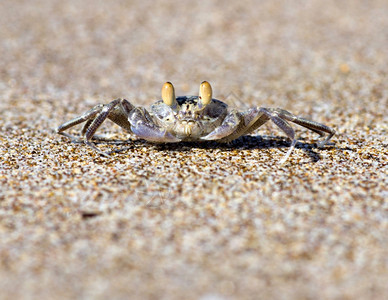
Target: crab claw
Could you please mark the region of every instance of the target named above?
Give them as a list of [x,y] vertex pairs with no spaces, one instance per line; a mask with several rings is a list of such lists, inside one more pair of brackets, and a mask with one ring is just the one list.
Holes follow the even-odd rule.
[[203,81],[200,86],[199,93],[199,98],[198,107],[201,109],[205,108],[212,100],[212,90],[211,86],[207,81]]
[[173,86],[171,82],[165,82],[163,86],[161,92],[162,94],[162,98],[163,102],[174,110],[176,109],[178,104],[175,97],[175,91]]

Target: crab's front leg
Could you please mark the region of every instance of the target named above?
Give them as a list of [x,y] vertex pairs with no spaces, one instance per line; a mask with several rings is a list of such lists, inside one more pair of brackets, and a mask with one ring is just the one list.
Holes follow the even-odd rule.
[[328,135],[326,139],[318,144],[318,148],[324,146],[331,138],[335,134],[335,130],[323,124],[296,116],[285,110],[277,108],[262,108],[252,108],[245,112],[240,113],[242,117],[242,119],[239,125],[233,133],[223,138],[222,141],[230,141],[253,131],[261,126],[269,120],[276,124],[287,136],[291,141],[291,145],[287,153],[281,161],[281,165],[286,161],[294,149],[297,142],[295,138],[295,132],[288,122],[289,121],[304,127],[317,133],[323,136],[327,133]]
[[131,125],[131,131],[138,137],[146,140],[150,142],[159,143],[171,143],[178,142],[181,140],[157,124],[147,110],[141,107],[136,107],[138,108],[133,109],[129,115],[128,119]]
[[[130,132],[131,132],[131,125],[128,120],[128,116],[134,107],[131,103],[124,99],[118,98],[105,105],[101,104],[96,106],[82,115],[60,125],[56,130],[57,133],[69,137],[73,141],[82,141],[100,153],[100,154],[107,155],[95,146],[91,141],[100,125],[108,118],[121,127]],[[82,140],[69,134],[64,131],[85,121],[81,134],[84,138]]]

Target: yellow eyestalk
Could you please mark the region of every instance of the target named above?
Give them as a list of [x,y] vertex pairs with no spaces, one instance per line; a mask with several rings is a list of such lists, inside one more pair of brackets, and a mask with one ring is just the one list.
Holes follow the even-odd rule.
[[202,109],[208,105],[212,100],[212,90],[211,86],[207,81],[203,81],[200,86],[199,93],[199,100],[198,105],[200,109]]
[[162,95],[162,99],[164,103],[174,109],[177,107],[177,103],[175,95],[175,91],[173,86],[171,82],[165,82],[163,86],[161,91]]

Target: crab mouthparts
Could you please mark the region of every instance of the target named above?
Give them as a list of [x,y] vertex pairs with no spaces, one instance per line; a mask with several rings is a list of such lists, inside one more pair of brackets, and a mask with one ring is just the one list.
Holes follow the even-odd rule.
[[188,138],[193,138],[197,137],[201,134],[202,130],[201,131],[201,126],[198,122],[198,121],[192,119],[186,118],[187,119],[179,120],[176,124],[174,131],[175,131],[177,135],[184,139],[187,137]]
[[181,123],[182,128],[183,126],[183,131],[185,135],[190,136],[192,134],[193,128],[194,127],[196,122],[193,120],[182,120]]
[[190,136],[191,136],[192,132],[192,127],[190,126],[186,126],[185,125],[184,130],[185,135]]

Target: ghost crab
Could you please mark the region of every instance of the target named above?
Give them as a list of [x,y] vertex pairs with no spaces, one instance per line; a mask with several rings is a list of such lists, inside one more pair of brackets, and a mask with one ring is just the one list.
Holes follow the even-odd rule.
[[325,125],[296,116],[285,110],[277,108],[254,107],[242,112],[232,109],[228,109],[228,105],[221,101],[212,98],[212,89],[209,83],[205,81],[200,84],[199,96],[185,96],[175,97],[175,91],[173,85],[167,81],[162,88],[162,99],[153,104],[149,113],[144,107],[136,107],[126,100],[121,98],[114,100],[107,104],[100,104],[80,116],[62,124],[56,129],[57,133],[64,135],[74,140],[80,140],[64,131],[78,124],[85,122],[81,132],[83,142],[105,156],[110,156],[93,145],[92,139],[100,125],[108,118],[127,131],[134,134],[138,137],[152,143],[176,143],[182,141],[192,141],[196,142],[214,140],[218,142],[225,143],[252,132],[269,120],[275,123],[287,136],[291,141],[291,146],[281,162],[285,162],[293,150],[297,142],[294,131],[288,122],[293,122],[317,133],[321,136],[328,135],[324,140],[319,143],[317,147],[322,147],[335,135],[335,130]]

